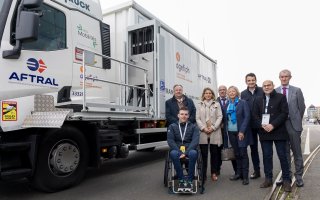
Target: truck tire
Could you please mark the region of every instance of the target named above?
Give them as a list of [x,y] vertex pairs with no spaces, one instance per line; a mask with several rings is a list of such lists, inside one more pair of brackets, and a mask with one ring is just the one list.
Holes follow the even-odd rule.
[[31,180],[33,186],[37,189],[47,192],[54,192],[68,188],[80,182],[84,176],[87,168],[89,153],[88,145],[84,135],[77,129],[69,126],[65,126],[60,129],[55,129],[49,130],[41,141],[38,150],[38,155],[34,175]]

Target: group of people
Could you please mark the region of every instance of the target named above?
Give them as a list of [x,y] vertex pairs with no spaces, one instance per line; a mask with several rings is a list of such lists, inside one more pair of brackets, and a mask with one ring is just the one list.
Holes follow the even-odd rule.
[[[203,163],[203,179],[207,180],[207,164],[210,153],[211,180],[217,181],[222,166],[221,149],[231,146],[234,150],[235,158],[232,162],[234,173],[229,179],[233,181],[241,179],[243,185],[249,185],[249,179],[255,179],[261,177],[260,168],[260,162],[258,150],[258,141],[260,140],[263,158],[263,167],[266,180],[259,186],[264,189],[273,185],[273,143],[275,145],[282,172],[282,178],[276,185],[283,184],[284,191],[290,192],[292,178],[290,149],[293,153],[295,171],[296,185],[301,188],[304,184],[302,177],[303,171],[303,161],[301,147],[302,120],[305,109],[304,97],[300,88],[290,85],[291,71],[284,69],[279,74],[281,86],[275,88],[273,81],[269,80],[263,81],[262,87],[257,86],[257,79],[255,73],[250,73],[245,76],[247,88],[240,93],[236,86],[227,87],[223,85],[218,87],[219,97],[217,97],[212,89],[208,87],[203,89],[200,103],[196,107],[192,100],[183,94],[183,85],[177,85],[173,86],[174,96],[166,102],[166,117],[168,126],[167,139],[170,150],[170,157],[174,165],[179,183],[178,187],[192,188],[195,165],[200,152]],[[181,166],[181,159],[188,159],[188,176],[184,177],[183,170]],[[247,150],[250,145],[253,168],[253,172],[249,177],[249,158]]]

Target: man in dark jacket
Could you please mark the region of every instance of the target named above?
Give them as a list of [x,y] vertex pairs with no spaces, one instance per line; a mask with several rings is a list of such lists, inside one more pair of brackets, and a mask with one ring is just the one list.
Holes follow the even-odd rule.
[[194,104],[192,100],[187,97],[183,94],[183,89],[182,85],[175,84],[173,88],[174,94],[174,96],[166,101],[166,114],[167,126],[178,121],[178,116],[179,108],[183,107],[187,107],[189,111],[189,122],[194,123],[197,121],[195,120],[196,114],[196,109]]
[[[222,134],[225,133],[224,127],[225,129],[224,123],[226,120],[226,112],[228,105],[227,91],[227,87],[224,85],[220,85],[218,88],[219,97],[217,99],[218,102],[220,103],[223,115],[223,119],[221,125],[221,130]],[[236,160],[231,160],[232,166],[234,170],[234,173],[237,174],[237,167]],[[219,165],[218,175],[220,175],[220,171],[222,163],[222,161],[220,158]],[[219,146],[219,152],[220,154],[223,148],[223,144],[220,148]],[[227,142],[225,141],[222,143],[224,144]],[[224,140],[224,137],[223,138]]]
[[257,99],[254,105],[253,113],[256,122],[256,126],[260,126],[259,132],[259,136],[263,153],[263,162],[264,166],[265,180],[260,186],[262,188],[266,188],[272,186],[273,170],[272,158],[273,152],[273,143],[275,143],[277,154],[279,158],[281,166],[283,181],[283,185],[284,191],[289,192],[291,191],[291,182],[289,168],[289,164],[288,160],[286,156],[286,144],[288,139],[288,135],[285,124],[289,112],[288,109],[288,104],[284,95],[277,93],[274,89],[274,85],[272,81],[266,79],[263,84],[264,97]]
[[[194,176],[195,166],[198,156],[197,147],[199,143],[199,128],[194,124],[188,122],[189,114],[189,110],[185,107],[180,107],[178,115],[178,120],[174,123],[171,124],[168,128],[167,137],[167,141],[170,148],[170,157],[172,160],[176,171],[178,176],[179,184],[178,188],[193,188],[193,184],[192,184]],[[184,178],[183,171],[180,160],[183,159],[188,159],[188,175],[186,181]]]
[[241,98],[242,100],[246,100],[249,106],[251,113],[251,119],[250,126],[252,134],[252,144],[250,144],[251,153],[251,157],[254,169],[254,172],[250,176],[251,179],[255,179],[260,177],[260,162],[258,150],[258,130],[260,126],[258,127],[255,126],[255,123],[252,116],[252,112],[254,103],[257,98],[257,97],[261,97],[265,94],[264,93],[262,88],[257,86],[256,82],[257,82],[256,76],[254,73],[250,73],[245,76],[245,81],[247,85],[247,89],[243,90],[241,93]]

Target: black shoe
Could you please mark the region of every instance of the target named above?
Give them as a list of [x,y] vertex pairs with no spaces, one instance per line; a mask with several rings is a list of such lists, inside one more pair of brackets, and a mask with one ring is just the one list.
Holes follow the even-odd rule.
[[249,183],[249,179],[243,179],[242,184],[244,185],[248,185]]
[[242,177],[240,175],[236,174],[234,175],[229,178],[231,181],[235,181],[240,179]]
[[272,181],[267,179],[260,185],[260,188],[267,188],[272,186]]
[[260,171],[254,171],[254,173],[250,175],[250,179],[256,179],[260,177],[261,177]]
[[280,180],[276,182],[276,186],[280,186],[284,184],[283,183],[282,177]]
[[298,179],[300,180],[296,180],[296,186],[299,187],[303,187],[304,185],[304,183],[302,179]]
[[283,190],[286,192],[291,192],[292,190],[292,188],[290,182],[283,182]]

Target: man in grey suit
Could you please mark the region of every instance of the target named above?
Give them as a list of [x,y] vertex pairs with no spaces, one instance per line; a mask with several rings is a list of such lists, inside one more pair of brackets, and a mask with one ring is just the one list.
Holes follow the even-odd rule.
[[303,171],[304,167],[303,164],[303,160],[301,148],[301,135],[303,130],[302,125],[302,119],[306,108],[303,94],[300,88],[288,84],[292,76],[290,70],[284,69],[279,74],[279,78],[281,82],[281,86],[275,89],[277,92],[285,95],[287,99],[289,108],[289,114],[288,118],[286,122],[286,128],[288,132],[289,136],[289,140],[288,144],[287,153],[289,164],[291,163],[290,150],[291,149],[293,153],[295,168],[295,173],[294,173],[296,180],[296,185],[301,188],[304,184],[302,178]]

